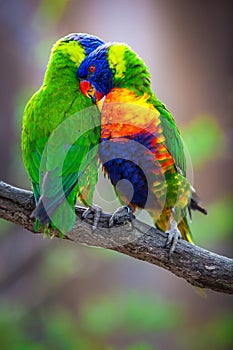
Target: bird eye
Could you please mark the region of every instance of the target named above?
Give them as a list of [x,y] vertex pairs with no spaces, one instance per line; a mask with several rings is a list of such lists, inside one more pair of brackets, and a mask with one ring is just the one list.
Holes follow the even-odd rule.
[[92,73],[94,73],[96,69],[96,67],[92,65],[89,67],[89,72]]

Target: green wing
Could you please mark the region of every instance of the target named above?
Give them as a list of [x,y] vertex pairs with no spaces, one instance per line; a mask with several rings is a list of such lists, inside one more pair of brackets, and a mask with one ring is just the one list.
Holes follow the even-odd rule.
[[156,99],[157,100],[153,102],[154,107],[159,111],[160,115],[160,121],[162,126],[163,132],[163,134],[165,138],[165,144],[167,149],[170,153],[174,159],[176,167],[180,169],[183,176],[186,176],[186,162],[183,145],[181,138],[180,133],[176,125],[173,117],[169,111],[168,111],[163,103]]
[[[31,180],[36,201],[38,204],[33,214],[39,219],[42,224],[50,221],[50,216],[62,233],[72,229],[75,218],[74,207],[77,191],[81,195],[79,180],[82,175],[89,167],[88,176],[82,176],[82,188],[89,189],[88,196],[89,205],[92,198],[97,180],[98,166],[96,157],[100,131],[99,127],[100,117],[97,107],[93,107],[84,112],[82,111],[76,114],[73,113],[83,107],[87,107],[87,100],[90,107],[91,100],[85,98],[83,105],[83,98],[78,93],[75,98],[69,99],[63,109],[63,114],[55,116],[45,110],[44,116],[48,115],[47,123],[56,120],[57,126],[52,124],[53,132],[44,119],[41,129],[40,116],[35,116],[35,113],[43,114],[43,108],[39,108],[41,103],[41,97],[35,96],[26,108],[23,128],[22,143],[24,161]],[[44,102],[42,105],[48,108],[48,104]],[[55,112],[60,111],[58,107]]]

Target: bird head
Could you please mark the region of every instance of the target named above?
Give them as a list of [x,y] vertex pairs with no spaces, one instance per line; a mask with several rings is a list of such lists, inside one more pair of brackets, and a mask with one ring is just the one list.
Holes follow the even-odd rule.
[[113,87],[123,88],[126,87],[132,90],[135,86],[140,91],[143,85],[149,87],[150,83],[148,70],[141,58],[127,45],[122,43],[108,43],[98,47],[85,58],[78,69],[77,75],[80,81],[80,88],[84,95],[92,98],[95,103],[100,97],[109,93]]
[[51,54],[50,61],[56,61],[57,66],[61,65],[61,66],[66,64],[65,61],[68,60],[73,62],[77,68],[79,67],[84,58],[88,55],[99,46],[105,43],[100,39],[98,37],[83,33],[72,33],[58,40],[53,47]]
[[108,45],[102,45],[95,50],[86,57],[81,64],[77,72],[77,75],[80,81],[80,88],[83,94],[88,97],[91,97],[94,102],[97,102],[112,89],[113,85],[113,75],[110,67],[108,61]]

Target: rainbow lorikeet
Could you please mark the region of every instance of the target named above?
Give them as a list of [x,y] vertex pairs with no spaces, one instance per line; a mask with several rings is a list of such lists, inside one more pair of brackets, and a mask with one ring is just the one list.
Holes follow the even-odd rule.
[[127,45],[120,43],[109,43],[99,47],[85,58],[77,72],[82,92],[86,95],[92,86],[101,95],[105,97],[101,113],[101,143],[99,149],[99,155],[104,171],[109,177],[116,191],[121,203],[128,204],[133,211],[137,208],[145,208],[150,214],[156,226],[163,231],[169,232],[167,244],[172,243],[170,251],[174,250],[175,244],[180,237],[192,243],[190,230],[187,219],[187,210],[193,209],[206,213],[205,209],[200,206],[198,197],[186,177],[186,162],[181,137],[172,115],[161,101],[159,101],[151,89],[151,83],[149,71],[141,58]]
[[62,233],[69,231],[73,226],[75,219],[74,207],[77,195],[81,202],[90,207],[97,179],[98,167],[97,150],[100,134],[100,114],[96,105],[81,93],[76,73],[83,59],[93,50],[105,42],[92,35],[73,33],[57,41],[52,49],[43,83],[39,90],[35,93],[27,104],[24,112],[22,130],[22,150],[24,163],[31,182],[36,204],[36,208],[31,215],[37,219],[37,225],[41,224],[47,227],[50,223]]

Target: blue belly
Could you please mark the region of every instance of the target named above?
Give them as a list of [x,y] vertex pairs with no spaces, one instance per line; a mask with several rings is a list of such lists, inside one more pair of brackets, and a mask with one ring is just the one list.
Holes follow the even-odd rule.
[[[99,149],[99,156],[105,170],[108,175],[113,186],[116,187],[120,196],[122,195],[127,198],[130,203],[140,208],[145,208],[148,203],[148,199],[153,202],[156,202],[155,196],[151,193],[150,189],[155,179],[154,171],[152,174],[152,169],[156,167],[153,154],[148,154],[144,134],[144,138],[141,134],[136,137],[134,134],[134,138],[124,138],[105,140],[102,139]],[[146,135],[146,140],[149,146],[151,144],[150,139],[151,135]],[[127,182],[121,181],[119,184],[119,180],[127,180],[131,183],[131,187],[127,185]]]

